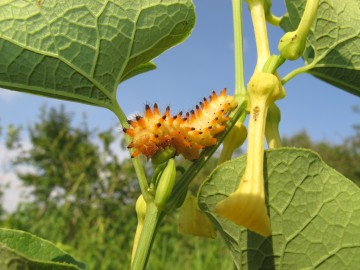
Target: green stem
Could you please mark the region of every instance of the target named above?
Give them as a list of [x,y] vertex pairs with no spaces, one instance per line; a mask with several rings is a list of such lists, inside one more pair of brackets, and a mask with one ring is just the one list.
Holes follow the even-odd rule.
[[265,63],[270,56],[269,42],[267,32],[265,15],[264,4],[262,1],[251,2],[249,6],[251,14],[254,31],[257,50],[257,62],[255,72],[261,72]]
[[112,110],[118,118],[120,122],[120,124],[124,127],[128,127],[127,118],[125,114],[120,107],[116,99],[112,100],[112,101],[114,105],[112,108]]
[[308,70],[312,68],[312,65],[310,64],[308,65],[306,65],[293,70],[283,77],[281,80],[282,85],[284,85],[290,80],[296,76],[303,73],[308,71]]
[[246,91],[244,75],[244,61],[243,57],[244,53],[243,48],[243,43],[242,20],[242,0],[232,0],[233,14],[234,39],[234,47],[235,69],[235,95],[242,97],[246,96]]
[[267,22],[268,22],[273,25],[276,26],[280,26],[280,22],[282,18],[280,17],[278,17],[271,13],[268,13],[266,16],[266,18]]
[[303,37],[305,38],[310,30],[312,24],[316,17],[318,7],[319,3],[319,0],[307,0],[306,4],[305,9],[300,22],[296,31],[298,36]]
[[313,23],[316,17],[317,10],[318,8],[319,0],[307,0],[305,8],[300,23],[295,31],[286,32],[280,40],[278,46],[279,52],[280,50],[280,55],[286,59],[291,60],[295,60],[302,56],[306,47],[307,37]]
[[264,66],[262,71],[265,72],[275,74],[277,70],[286,60],[286,59],[281,56],[277,55],[271,55],[266,62]]
[[161,218],[162,217],[161,212],[153,202],[147,204],[146,213],[143,228],[141,234],[136,251],[133,263],[131,269],[134,270],[141,270],[145,269],[150,253],[152,244],[154,240],[157,228]]
[[[153,195],[149,192],[149,188],[145,172],[140,160],[138,157],[136,157],[131,159],[136,173],[137,175],[141,191],[146,202],[153,200]],[[118,118],[122,127],[128,127],[127,118],[126,116],[120,107],[116,100],[113,100],[114,108],[113,106],[112,110]],[[128,136],[124,136],[127,143],[130,143],[130,139]]]

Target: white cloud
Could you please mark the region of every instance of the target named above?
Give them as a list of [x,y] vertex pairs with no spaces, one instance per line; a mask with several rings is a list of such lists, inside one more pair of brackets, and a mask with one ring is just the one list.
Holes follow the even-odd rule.
[[[16,173],[12,165],[11,166],[11,161],[14,157],[18,155],[18,151],[10,150],[6,149],[3,145],[0,145],[0,187],[4,190],[3,201],[3,206],[6,211],[11,212],[15,211],[18,204],[24,197],[29,191],[29,189],[24,187],[21,182]],[[22,172],[31,170],[33,168],[26,167],[22,167],[17,169]],[[24,142],[25,148],[30,146],[30,142]]]
[[[130,157],[130,155],[129,151],[122,149],[117,145],[116,146],[112,145],[111,148],[113,149],[117,156],[119,160],[119,162],[121,162],[125,160],[125,159]],[[118,142],[117,140],[116,142]],[[119,143],[120,145],[120,142]]]
[[7,172],[9,173],[0,173],[0,182],[1,186],[5,187],[5,191],[3,197],[3,205],[4,209],[8,212],[12,212],[15,211],[18,204],[21,200],[23,194],[25,190],[16,174],[12,172]]
[[[117,134],[116,138],[114,141],[110,146],[110,148],[115,154],[119,160],[119,162],[121,162],[125,159],[130,157],[129,151],[127,150],[122,149],[120,145],[124,135],[123,131],[119,128],[120,129],[115,129],[115,133]],[[99,139],[94,142],[101,148],[102,148],[102,144]]]
[[2,100],[8,103],[9,103],[19,95],[21,93],[19,93],[15,91],[8,90],[6,89],[0,88],[0,100]]
[[[19,155],[19,151],[6,149],[3,142],[0,141],[0,187],[4,190],[3,201],[3,205],[4,209],[8,212],[12,212],[16,210],[18,203],[25,200],[31,189],[23,186],[20,179],[17,177],[17,173],[33,172],[35,168],[28,166],[17,166],[16,169],[11,165],[11,161],[17,156]],[[118,157],[121,163],[125,158],[129,158],[129,152],[120,148],[120,141],[123,135],[120,135],[110,147]],[[31,148],[31,142],[26,140],[22,142],[22,149],[27,150]],[[117,134],[121,131],[116,130]],[[98,140],[97,143],[101,143]]]
[[16,156],[16,155],[15,151],[6,149],[6,148],[2,143],[0,146],[0,172],[5,172],[10,170],[10,160]]

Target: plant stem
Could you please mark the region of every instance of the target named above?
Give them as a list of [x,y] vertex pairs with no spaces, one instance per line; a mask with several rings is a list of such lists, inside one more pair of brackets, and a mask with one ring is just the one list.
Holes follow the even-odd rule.
[[[143,195],[145,201],[148,202],[152,200],[153,196],[150,194],[146,176],[144,169],[138,157],[136,157],[131,159],[138,179],[141,191]],[[112,110],[118,118],[122,127],[128,127],[127,118],[117,102],[115,98],[113,101],[114,106]],[[128,136],[124,136],[127,143],[130,143],[130,139]]]
[[282,18],[280,17],[278,17],[271,13],[270,13],[268,14],[267,14],[266,18],[267,22],[268,22],[273,25],[276,26],[280,26],[280,22]]
[[246,169],[243,178],[249,181],[256,181],[260,182],[255,185],[258,189],[263,190],[263,166],[264,146],[265,126],[268,107],[266,104],[266,99],[264,98],[252,102],[252,108],[250,114],[248,132],[248,139]]
[[145,269],[150,253],[152,244],[155,237],[156,231],[161,218],[161,212],[153,202],[147,204],[145,218],[143,228],[141,234],[136,251],[133,263],[131,269],[134,270],[141,270]]
[[306,72],[313,67],[311,66],[313,65],[309,64],[304,66],[303,66],[293,70],[283,77],[281,80],[282,85],[284,85],[290,80],[296,76],[302,73]]
[[[311,26],[314,21],[315,20],[319,4],[319,0],[307,0],[306,4],[305,9],[300,22],[296,30],[296,35],[300,38],[306,39],[307,36],[310,30]],[[315,63],[313,61],[312,63],[293,70],[284,77],[280,82],[284,85],[291,79],[298,75],[307,71],[312,68]]]
[[269,73],[276,74],[277,70],[286,60],[286,59],[279,55],[271,55],[266,62],[264,66],[262,71],[265,72]]
[[251,5],[249,6],[251,14],[254,30],[256,44],[257,50],[257,62],[255,72],[261,72],[263,67],[270,55],[269,43],[268,38],[266,24],[265,14],[264,7],[264,3],[261,1],[251,2]]
[[244,56],[243,47],[243,43],[242,20],[242,0],[232,0],[233,14],[234,39],[234,48],[235,70],[235,95],[242,97],[246,96],[246,91],[244,75],[244,63],[243,54]]
[[319,0],[307,0],[306,4],[305,9],[300,22],[296,31],[298,36],[306,38],[307,35],[310,30],[312,24],[315,19],[316,16],[319,3]]

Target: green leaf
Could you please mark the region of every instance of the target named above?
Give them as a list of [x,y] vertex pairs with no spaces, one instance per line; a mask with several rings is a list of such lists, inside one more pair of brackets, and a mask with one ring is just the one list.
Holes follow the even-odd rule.
[[[306,64],[308,65],[306,69],[309,73],[322,80],[360,97],[360,31],[358,26],[360,23],[360,10],[358,1],[350,0],[320,0],[317,16],[308,37],[305,51],[303,55]],[[295,30],[299,23],[307,0],[285,0],[288,12],[281,21],[280,25],[286,32]]]
[[149,61],[171,47],[184,40],[189,34],[195,23],[195,15],[192,0],[136,0],[132,1],[122,0],[100,0],[96,1],[78,0],[54,0],[40,1],[18,0],[3,0],[0,5],[0,87],[25,92],[95,105],[113,109],[116,98],[116,90],[119,83],[135,75],[156,68]]
[[122,81],[124,81],[139,74],[143,73],[156,69],[156,65],[154,63],[150,62],[147,63],[139,65],[133,69],[128,72],[128,73],[123,76]]
[[358,269],[360,262],[360,189],[352,182],[325,164],[318,155],[309,150],[290,148],[279,148],[281,149],[267,151],[265,155],[264,170],[266,185],[265,189],[267,196],[273,234],[270,238],[264,238],[215,215],[212,210],[219,201],[225,198],[237,188],[245,167],[246,157],[242,156],[225,163],[217,168],[209,177],[202,186],[198,198],[200,208],[208,214],[228,246],[238,269]]
[[62,251],[50,242],[22,231],[6,229],[0,229],[0,269],[15,269],[38,270],[78,270],[86,268],[84,264],[77,261],[68,254]]

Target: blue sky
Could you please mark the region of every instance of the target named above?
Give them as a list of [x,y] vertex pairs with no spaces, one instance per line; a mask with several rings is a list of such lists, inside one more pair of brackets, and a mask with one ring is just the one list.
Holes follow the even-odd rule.
[[[197,23],[191,36],[183,43],[159,56],[155,61],[158,66],[157,70],[132,78],[118,87],[118,101],[127,115],[137,112],[143,112],[144,104],[157,102],[162,109],[170,104],[173,112],[192,109],[204,96],[208,96],[212,90],[219,91],[225,87],[232,93],[234,84],[233,35],[231,1],[209,0],[195,0],[197,15]],[[360,105],[360,99],[356,97],[307,75],[300,75],[286,85],[287,97],[277,103],[282,111],[281,134],[288,136],[305,129],[315,140],[324,140],[336,143],[340,142],[353,132],[351,126],[359,121],[358,116],[352,112],[351,106]],[[46,103],[49,107],[65,104],[67,110],[75,113],[75,122],[79,122],[82,114],[86,113],[90,127],[96,127],[101,131],[117,124],[117,120],[113,113],[105,109],[74,103],[45,98],[9,91],[0,91],[0,125],[5,126],[11,123],[21,125],[25,128],[39,119],[39,108]],[[246,5],[244,5],[245,55],[245,69],[246,81],[251,76],[256,60],[256,53],[249,13]],[[283,32],[275,27],[269,26],[269,33],[272,53],[278,53],[277,48],[278,41]],[[282,1],[274,1],[273,12],[277,15],[282,15],[285,11]],[[303,63],[299,61],[295,63],[286,63],[279,72],[283,76],[295,66],[299,66]]]
[[[145,104],[157,102],[163,110],[169,104],[175,113],[181,110],[186,111],[193,108],[204,96],[208,96],[212,90],[219,91],[225,87],[232,93],[234,86],[234,67],[232,18],[231,1],[211,0],[195,0],[197,15],[197,22],[192,34],[185,42],[159,56],[155,61],[158,69],[133,78],[120,85],[118,91],[119,102],[126,114],[130,115],[136,112],[142,112]],[[351,106],[360,105],[360,99],[305,74],[297,77],[286,84],[287,97],[277,102],[282,112],[282,120],[280,126],[280,132],[282,136],[289,136],[305,129],[316,141],[324,140],[334,143],[339,143],[347,137],[353,134],[352,125],[359,122],[359,116],[352,112]],[[87,116],[90,128],[96,128],[100,131],[106,130],[111,127],[118,131],[120,130],[117,119],[112,113],[106,109],[75,103],[46,98],[0,89],[0,126],[5,127],[9,124],[22,125],[25,129],[39,120],[40,107],[44,105],[57,107],[63,103],[68,111],[75,113],[74,123],[79,123],[84,112]],[[18,201],[22,187],[15,174],[9,167],[8,161],[16,154],[5,150],[3,144],[4,138],[0,136],[0,184],[10,183],[4,199],[6,209],[10,211],[14,210]],[[245,75],[248,82],[254,68],[256,59],[256,53],[251,21],[247,7],[244,4],[245,58]],[[278,54],[277,43],[283,33],[281,29],[268,26],[272,54]],[[292,68],[302,65],[302,60],[293,63],[286,62],[280,70],[280,75],[285,76]],[[280,17],[285,11],[283,1],[273,0],[273,12]],[[23,138],[25,145],[29,146],[27,135],[24,131]]]

